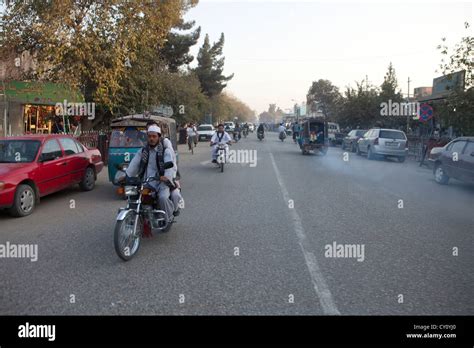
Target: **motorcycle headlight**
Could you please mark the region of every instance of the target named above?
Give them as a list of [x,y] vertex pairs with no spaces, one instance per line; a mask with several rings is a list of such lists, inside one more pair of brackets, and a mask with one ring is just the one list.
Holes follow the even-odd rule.
[[119,169],[123,171],[126,171],[129,165],[129,163],[123,163],[119,165]]
[[125,186],[124,191],[126,196],[129,196],[138,195],[138,189],[134,186]]

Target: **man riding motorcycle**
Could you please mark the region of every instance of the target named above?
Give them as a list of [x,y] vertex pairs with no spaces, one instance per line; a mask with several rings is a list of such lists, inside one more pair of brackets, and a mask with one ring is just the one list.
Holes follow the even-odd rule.
[[226,148],[226,153],[228,153],[228,144],[230,144],[232,140],[230,136],[227,132],[224,131],[224,125],[219,123],[218,127],[217,132],[214,133],[211,139],[211,141],[210,145],[212,148],[211,153],[212,159],[212,163],[217,163],[217,144],[225,144]]
[[278,129],[279,134],[279,138],[283,141],[286,137],[286,128],[283,123],[280,123],[280,125]]
[[[173,183],[176,188],[171,190],[171,199],[174,205],[175,210],[174,211],[174,215],[177,216],[180,214],[180,202],[184,202],[181,192],[180,179],[181,177],[177,165],[176,154],[173,148],[171,141],[167,138],[163,136],[163,143],[165,148],[169,148],[173,157],[172,161],[174,165],[171,169],[173,172]],[[147,130],[151,125],[155,125],[159,127],[159,124],[155,121],[152,120],[147,122],[146,126]]]
[[248,135],[249,131],[249,127],[248,123],[245,123],[243,126],[243,133],[245,137]]
[[278,130],[279,133],[284,132],[286,132],[286,128],[283,123],[280,123]]
[[[151,125],[147,130],[148,144],[136,153],[129,165],[126,171],[127,178],[134,177],[138,177],[142,180],[151,177],[159,177],[159,180],[148,183],[157,193],[160,208],[165,211],[171,223],[175,210],[175,205],[170,198],[170,190],[174,190],[175,186],[173,182],[173,176],[175,172],[174,168],[164,169],[164,163],[173,161],[174,156],[172,148],[165,145],[164,141],[164,137],[161,137],[161,130],[159,126],[155,125]],[[177,165],[174,160],[175,167]]]
[[260,134],[262,135],[262,139],[265,138],[265,126],[264,128],[263,123],[261,123],[258,125],[257,132],[257,136],[258,138]]
[[239,123],[236,123],[233,134],[234,140],[234,141],[238,142],[237,141],[241,139],[241,129]]

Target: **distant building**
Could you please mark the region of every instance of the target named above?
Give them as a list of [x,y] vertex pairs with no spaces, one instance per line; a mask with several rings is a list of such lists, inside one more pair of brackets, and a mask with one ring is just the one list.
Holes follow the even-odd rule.
[[417,101],[419,98],[423,98],[431,95],[432,93],[432,87],[416,87],[418,88],[414,88],[414,97]]

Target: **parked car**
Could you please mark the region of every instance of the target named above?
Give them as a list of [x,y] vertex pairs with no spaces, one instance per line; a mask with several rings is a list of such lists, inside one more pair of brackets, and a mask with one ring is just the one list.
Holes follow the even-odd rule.
[[104,167],[100,152],[96,149],[89,149],[71,136],[63,135],[30,135],[28,136],[6,137],[0,138],[0,208],[6,208],[10,214],[17,217],[26,216],[32,213],[40,198],[47,195],[61,190],[78,183],[83,191],[89,191],[94,188],[97,175]]
[[407,138],[404,132],[399,130],[378,128],[373,128],[364,134],[364,136],[357,141],[357,154],[367,153],[367,157],[369,160],[373,159],[377,156],[392,157],[396,157],[400,162],[404,162],[408,152]]
[[201,124],[197,129],[199,142],[200,141],[203,140],[210,140],[215,132],[215,129],[213,125],[211,124]]
[[368,130],[354,129],[356,130],[352,130],[343,138],[342,143],[342,149],[344,150],[348,149],[352,152],[356,152],[357,146],[357,142],[367,131]]
[[224,122],[224,128],[226,132],[233,132],[235,128],[235,123],[230,121],[228,122]]
[[452,178],[470,183],[474,183],[474,137],[461,137],[455,139],[443,147],[439,148],[433,148],[430,154],[429,160],[433,165],[433,174],[436,182],[440,184],[447,184],[450,178]]

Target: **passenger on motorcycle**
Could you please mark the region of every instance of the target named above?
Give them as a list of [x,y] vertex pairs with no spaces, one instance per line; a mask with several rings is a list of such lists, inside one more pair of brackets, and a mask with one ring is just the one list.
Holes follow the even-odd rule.
[[[173,177],[177,168],[174,160],[174,152],[171,148],[166,146],[164,142],[164,137],[161,137],[161,131],[160,126],[152,125],[147,129],[148,144],[136,153],[129,165],[126,171],[127,177],[138,177],[142,180],[151,177],[157,177],[160,181],[153,181],[149,184],[157,193],[160,208],[166,212],[171,222],[176,207],[170,198],[170,191],[174,189]],[[164,162],[174,162],[174,168],[164,169]]]
[[285,136],[286,134],[286,128],[283,123],[280,123],[280,125],[278,129],[278,131],[279,133],[284,132],[285,132]]
[[227,132],[224,131],[224,125],[219,123],[218,127],[217,132],[215,132],[211,139],[211,141],[210,145],[212,148],[211,153],[212,159],[212,163],[217,163],[217,144],[226,144],[226,153],[228,153],[228,145],[232,140],[230,136]]

